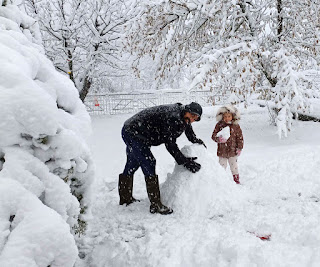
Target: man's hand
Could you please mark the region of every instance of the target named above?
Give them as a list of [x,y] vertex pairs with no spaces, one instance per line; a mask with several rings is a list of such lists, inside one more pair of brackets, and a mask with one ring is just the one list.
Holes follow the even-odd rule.
[[236,149],[236,152],[237,156],[241,156],[240,155],[242,151],[241,149]]
[[197,139],[195,143],[202,145],[206,148],[207,148],[207,147],[204,142],[200,139]]
[[186,160],[184,164],[183,164],[185,168],[186,168],[193,173],[195,173],[199,171],[201,167],[202,166],[198,163],[194,161],[198,158],[196,157],[189,157],[191,158],[186,158]]

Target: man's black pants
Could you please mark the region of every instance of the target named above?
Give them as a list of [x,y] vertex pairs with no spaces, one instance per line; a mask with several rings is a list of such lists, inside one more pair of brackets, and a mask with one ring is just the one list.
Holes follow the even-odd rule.
[[155,176],[156,159],[154,157],[150,149],[150,147],[145,144],[137,138],[135,138],[127,132],[126,132],[124,128],[122,130],[122,137],[124,141],[127,146],[126,151],[127,156],[127,160],[123,174],[126,175],[133,175],[140,166],[145,176],[148,177]]

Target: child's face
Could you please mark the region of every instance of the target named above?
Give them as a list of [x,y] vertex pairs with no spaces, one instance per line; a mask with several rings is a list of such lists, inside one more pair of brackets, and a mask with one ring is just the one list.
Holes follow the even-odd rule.
[[224,112],[223,117],[224,122],[229,123],[231,123],[232,119],[232,114],[230,113],[225,113]]

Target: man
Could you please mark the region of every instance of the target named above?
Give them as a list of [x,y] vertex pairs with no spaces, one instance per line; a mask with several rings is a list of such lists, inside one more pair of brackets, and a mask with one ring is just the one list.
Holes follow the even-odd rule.
[[196,137],[191,125],[195,121],[199,121],[202,114],[202,108],[198,103],[192,102],[191,104],[183,105],[179,103],[167,105],[156,106],[143,110],[127,120],[122,129],[122,137],[126,145],[127,161],[123,173],[119,175],[119,185],[118,185],[120,200],[120,205],[128,205],[138,200],[132,197],[133,181],[133,175],[140,166],[144,174],[148,196],[151,203],[150,208],[151,213],[169,214],[173,212],[171,208],[165,206],[161,203],[158,177],[155,171],[156,161],[150,149],[151,146],[157,146],[164,143],[168,151],[174,158],[179,165],[182,165],[190,171],[194,173],[200,170],[201,165],[194,160],[197,158],[189,158],[183,155],[176,144],[176,140],[184,131],[189,141],[200,144],[205,146],[204,142]]

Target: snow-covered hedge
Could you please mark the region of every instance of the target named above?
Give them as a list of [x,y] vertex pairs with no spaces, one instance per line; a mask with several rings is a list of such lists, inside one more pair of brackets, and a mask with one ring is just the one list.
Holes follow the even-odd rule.
[[90,118],[78,96],[78,92],[71,81],[56,71],[52,64],[43,53],[40,34],[37,22],[26,15],[15,5],[0,6],[0,169],[0,266],[73,266],[77,256],[77,248],[71,232],[80,233],[84,232],[86,221],[85,215],[89,213],[89,187],[92,181],[93,171],[91,156],[85,140],[91,132]]

